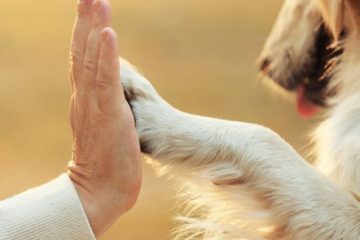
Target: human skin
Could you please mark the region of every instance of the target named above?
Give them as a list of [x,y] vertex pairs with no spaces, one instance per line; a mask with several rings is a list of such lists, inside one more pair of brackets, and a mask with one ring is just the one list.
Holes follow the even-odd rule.
[[73,136],[73,157],[68,166],[68,173],[76,188],[95,236],[99,237],[123,214],[131,209],[136,202],[141,185],[141,176],[140,149],[132,115],[130,108],[124,96],[119,73],[120,68],[118,54],[117,35],[111,27],[111,13],[110,6],[107,0],[79,0],[78,5],[78,12],[73,33],[70,58],[70,76],[72,92],[70,110],[70,119]]

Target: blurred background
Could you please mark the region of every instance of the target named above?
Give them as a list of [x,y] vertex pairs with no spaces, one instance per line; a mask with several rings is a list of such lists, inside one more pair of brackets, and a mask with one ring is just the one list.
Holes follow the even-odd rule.
[[[282,2],[278,0],[228,0],[222,1],[202,0],[112,0],[113,12],[113,24],[120,37],[121,55],[140,68],[151,81],[163,97],[175,106],[187,112],[235,120],[254,122],[268,126],[279,133],[301,153],[306,153],[307,132],[313,123],[302,120],[297,116],[294,105],[294,101],[285,99],[271,92],[259,79],[255,63],[267,35],[270,30]],[[0,17],[0,200],[31,187],[41,184],[63,172],[71,154],[71,138],[67,115],[68,111],[69,94],[67,70],[69,43],[75,11],[76,0],[53,1],[41,0],[34,1],[24,0],[1,0]],[[173,224],[171,220],[174,213],[174,192],[172,183],[163,178],[157,178],[150,167],[144,165],[143,189],[137,206],[114,226],[102,239],[154,239],[158,240],[169,239],[170,230]]]

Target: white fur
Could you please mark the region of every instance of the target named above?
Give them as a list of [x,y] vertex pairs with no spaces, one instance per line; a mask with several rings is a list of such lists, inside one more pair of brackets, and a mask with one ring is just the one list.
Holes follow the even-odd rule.
[[[360,206],[356,198],[360,189],[360,98],[360,81],[356,81],[360,74],[359,66],[360,53],[356,46],[360,37],[355,32],[347,39],[345,55],[332,84],[341,85],[341,89],[337,97],[332,100],[333,107],[329,112],[326,119],[315,132],[316,152],[318,156],[318,169],[311,166],[289,145],[279,136],[271,130],[259,125],[210,118],[187,114],[174,108],[159,96],[149,82],[142,76],[126,61],[121,61],[121,78],[135,117],[139,139],[161,173],[165,173],[177,178],[182,185],[180,196],[186,203],[185,212],[186,216],[177,218],[183,225],[176,232],[174,238],[183,239],[229,240],[238,239],[354,240],[360,238]],[[316,25],[325,10],[311,0],[287,0],[280,16],[283,20],[279,20],[263,54],[278,54],[281,62],[281,49],[292,49],[296,63],[304,61],[307,56],[302,56],[300,52],[312,47],[313,36],[310,30]],[[284,30],[290,26],[291,35],[284,35]],[[281,70],[276,74],[287,74],[285,69]],[[283,21],[296,17],[287,23]],[[299,38],[300,33],[306,36]],[[305,20],[299,25],[295,24]]]
[[359,79],[360,75],[360,50],[358,46],[360,43],[360,37],[357,32],[352,32],[347,38],[345,42],[345,51],[341,59],[341,62],[337,68],[336,74],[330,82],[330,88],[335,87],[339,88],[337,95],[329,100],[329,104],[333,107],[327,113],[326,118],[315,131],[314,137],[315,146],[314,151],[317,157],[317,165],[319,169],[334,180],[340,185],[349,190],[357,196],[360,192],[360,103],[360,83]]

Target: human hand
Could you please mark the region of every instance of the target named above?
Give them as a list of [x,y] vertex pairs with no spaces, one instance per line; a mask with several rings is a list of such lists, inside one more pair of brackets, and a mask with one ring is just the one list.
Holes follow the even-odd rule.
[[94,233],[97,236],[101,235],[115,222],[118,217],[132,208],[137,199],[141,184],[141,173],[140,150],[132,113],[124,96],[120,78],[117,39],[116,33],[110,28],[111,16],[110,6],[107,0],[80,0],[78,6],[78,14],[74,29],[71,51],[71,58],[70,75],[72,90],[70,117],[73,136],[73,158],[68,167],[68,173],[77,190]]

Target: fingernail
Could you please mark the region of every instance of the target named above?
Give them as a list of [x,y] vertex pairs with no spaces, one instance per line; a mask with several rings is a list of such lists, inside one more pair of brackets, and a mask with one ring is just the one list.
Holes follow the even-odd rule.
[[101,32],[101,36],[103,41],[106,42],[110,41],[109,40],[109,34],[107,28],[104,28]]
[[101,33],[101,37],[104,42],[106,42],[108,37],[107,38],[107,34],[105,30],[102,30]]

